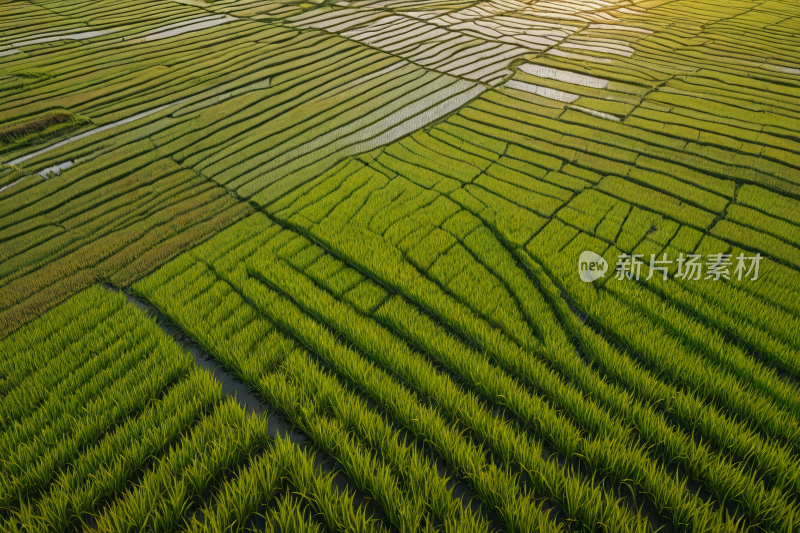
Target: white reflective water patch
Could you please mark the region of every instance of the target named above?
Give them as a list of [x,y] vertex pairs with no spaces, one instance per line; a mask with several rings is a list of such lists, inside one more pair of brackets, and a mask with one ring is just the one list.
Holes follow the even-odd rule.
[[[378,136],[353,146],[347,151],[353,155],[365,152],[394,141],[405,135],[413,132],[461,107],[478,96],[487,89],[481,85],[473,84],[473,86],[465,91],[457,94],[383,133]],[[459,82],[445,92],[455,92],[464,89],[463,82]],[[396,115],[406,114],[404,109],[386,119],[394,119]],[[367,131],[361,131],[361,136],[367,135]]]
[[545,53],[552,55],[560,57],[582,61],[587,61],[599,63],[605,63],[609,64],[612,63],[612,59],[608,58],[604,58],[593,56],[589,56],[581,54],[576,54],[568,52],[563,51],[558,49],[550,49]]
[[270,160],[247,173],[245,183],[255,178],[266,177],[272,183],[290,175],[305,166],[340,153],[344,157],[359,154],[389,143],[438,119],[468,102],[485,90],[483,86],[446,76],[441,77],[401,97],[389,105],[372,112],[276,157],[273,150],[260,156]]
[[182,26],[165,31],[148,35],[144,37],[144,40],[148,42],[177,36],[185,33],[207,29],[212,27],[230,22],[240,20],[237,18],[229,15],[222,18],[213,20],[208,20]]
[[0,188],[0,193],[14,186],[19,183],[25,179],[30,176],[23,176],[23,177],[7,185]]
[[654,33],[650,30],[621,25],[603,24],[590,24],[588,28],[589,30],[596,29],[605,30],[626,31],[650,34]]
[[219,14],[215,14],[209,15],[192,19],[189,19],[151,29],[133,37],[139,37],[150,34],[162,32],[171,29],[187,25],[210,20],[220,19],[225,17],[225,15]]
[[49,36],[23,41],[15,42],[11,44],[16,47],[21,47],[63,40],[86,40],[105,35],[115,32],[120,30],[115,28],[115,29],[100,30],[71,34]]
[[482,47],[477,47],[469,50],[465,57],[462,57],[441,65],[438,68],[449,73],[463,73],[462,67],[466,67],[475,70],[478,66],[473,67],[471,66],[487,59],[491,60],[510,49],[516,54],[518,51],[511,45],[498,45],[491,43],[492,47],[487,49],[477,50]]
[[336,95],[365,83],[370,80],[391,72],[409,64],[407,61],[399,60],[397,62],[381,70],[368,74],[334,89],[326,93],[321,101],[326,100]]
[[510,70],[504,69],[481,79],[481,81],[488,83],[490,85],[495,86],[499,84],[504,78],[513,73]]
[[572,42],[565,42],[560,45],[560,47],[572,48],[582,50],[592,51],[596,52],[623,56],[626,57],[631,57],[634,51],[631,48],[630,51],[622,50],[608,46],[604,46],[580,44]]
[[1,51],[0,52],[0,57],[2,57],[14,55],[20,53],[21,51],[17,49],[12,49]]
[[506,50],[499,54],[480,60],[469,58],[470,62],[463,61],[463,67],[448,70],[449,73],[456,76],[462,76],[471,79],[478,79],[495,71],[505,68],[508,62],[507,60],[520,55],[525,52],[525,50],[509,46],[504,44],[503,47],[508,46],[511,50]]
[[267,89],[271,87],[271,77],[233,90],[225,92],[227,84],[204,92],[200,94],[186,99],[187,100],[199,100],[197,102],[182,108],[176,111],[171,115],[174,117],[179,117],[199,110],[226,100],[229,98],[243,94],[251,91]]
[[419,63],[423,65],[436,62],[446,58],[453,54],[452,49],[462,44],[469,42],[473,40],[471,37],[463,36],[458,37],[458,38],[447,41],[432,48],[411,56],[410,59],[415,62]]
[[526,63],[517,67],[522,71],[531,75],[547,79],[552,79],[566,83],[599,89],[605,89],[610,81],[572,72],[530,63]]
[[66,161],[66,162],[50,167],[44,169],[37,172],[43,179],[48,179],[50,172],[54,173],[55,175],[59,175],[61,170],[65,170],[69,168],[73,165],[73,161]]
[[569,106],[569,108],[578,111],[603,119],[616,122],[620,122],[620,118],[613,115],[594,110],[579,106]]
[[522,46],[534,50],[542,50],[557,43],[558,42],[544,37],[531,36],[522,34],[523,35],[505,36],[497,40],[499,41]]
[[538,96],[566,103],[572,103],[581,96],[546,87],[536,85],[516,80],[510,80],[504,84],[504,86],[513,89],[524,91]]

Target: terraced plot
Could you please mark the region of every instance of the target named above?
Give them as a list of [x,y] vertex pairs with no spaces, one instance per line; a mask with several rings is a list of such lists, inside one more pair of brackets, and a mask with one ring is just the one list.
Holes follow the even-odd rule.
[[[234,0],[62,1],[17,0],[0,4],[0,458],[0,529],[7,531],[429,531],[800,532],[800,7],[786,0],[541,0],[367,0],[308,3]],[[228,391],[235,378],[264,407],[251,415]],[[606,273],[591,283],[581,280],[587,250]],[[196,363],[202,350],[219,368],[220,383]]]

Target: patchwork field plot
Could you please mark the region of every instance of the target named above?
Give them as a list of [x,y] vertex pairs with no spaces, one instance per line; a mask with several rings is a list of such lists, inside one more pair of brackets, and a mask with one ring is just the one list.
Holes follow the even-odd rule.
[[0,0],[0,514],[1,532],[89,531],[608,532],[800,532],[800,6],[788,0],[360,0],[350,1],[194,0]]

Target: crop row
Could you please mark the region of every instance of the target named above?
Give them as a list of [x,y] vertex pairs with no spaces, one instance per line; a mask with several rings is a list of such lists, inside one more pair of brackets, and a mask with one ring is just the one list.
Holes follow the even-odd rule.
[[[266,509],[267,522],[279,524],[299,520],[313,526],[317,515],[328,526],[349,524],[355,531],[380,531],[379,523],[365,515],[365,508],[354,509],[352,491],[343,493],[332,486],[336,471],[318,469],[312,452],[301,450],[286,437],[274,441],[267,435],[267,417],[248,416],[232,397],[221,401],[221,386],[207,373],[195,369],[191,359],[145,315],[120,297],[97,286],[82,292],[5,339],[0,345],[4,365],[47,354],[49,371],[17,373],[7,397],[26,410],[20,419],[8,422],[3,433],[3,505],[0,522],[8,531],[31,530],[65,531],[86,525],[87,515],[94,515],[95,529],[103,531],[175,530],[179,529],[210,531],[235,527],[241,530]],[[282,489],[301,495],[301,501],[275,500]],[[64,364],[75,369],[68,377],[52,375]],[[39,447],[55,438],[44,450]]]
[[[234,277],[228,280],[234,284],[239,283],[244,283],[243,287],[244,287],[248,285],[252,285],[252,282],[246,282],[247,278],[243,277],[243,273],[239,273],[241,274],[230,274]],[[305,250],[303,253],[305,254],[306,252],[311,253],[311,249],[306,246],[302,246],[292,248],[296,251]],[[259,269],[259,272],[273,272],[273,270],[271,269]],[[237,261],[233,259],[230,260],[226,262],[230,264],[231,265],[233,265],[237,263]],[[307,342],[311,342],[313,336],[304,336],[304,338],[308,339]],[[311,254],[308,258],[313,258],[315,254]],[[297,240],[295,239],[291,239],[290,238],[291,242],[295,242]],[[294,331],[296,331],[295,327],[290,328]],[[302,261],[304,262],[311,261],[311,259],[307,260]],[[306,294],[308,292],[307,290],[302,294]],[[284,239],[283,238],[284,242],[289,242]],[[251,253],[254,248],[251,247]],[[294,321],[290,323],[296,323],[298,322]],[[285,253],[293,253],[288,251]],[[420,342],[418,338],[416,342]],[[754,518],[755,520],[759,520],[758,518]],[[242,260],[240,256],[239,261]],[[236,269],[239,271],[240,267]],[[287,321],[287,328],[289,323]],[[339,277],[339,275],[338,275],[334,277]],[[707,453],[709,452],[705,452],[703,453]],[[768,453],[770,452],[766,452],[764,453]],[[174,309],[173,312],[175,312]],[[278,319],[277,316],[276,319]],[[332,316],[331,319],[333,319]],[[299,318],[296,319],[299,320]],[[366,326],[366,324],[363,325]],[[297,297],[299,296],[294,296]],[[713,413],[713,408],[712,411]]]

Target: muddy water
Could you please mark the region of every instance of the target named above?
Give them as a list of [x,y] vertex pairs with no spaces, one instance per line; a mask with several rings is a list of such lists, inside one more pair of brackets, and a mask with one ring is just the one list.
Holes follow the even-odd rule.
[[238,18],[229,15],[213,20],[205,20],[191,24],[184,25],[158,33],[150,34],[144,37],[144,41],[153,41],[166,38],[174,37],[185,33],[197,31],[210,28],[222,24],[239,20]]

